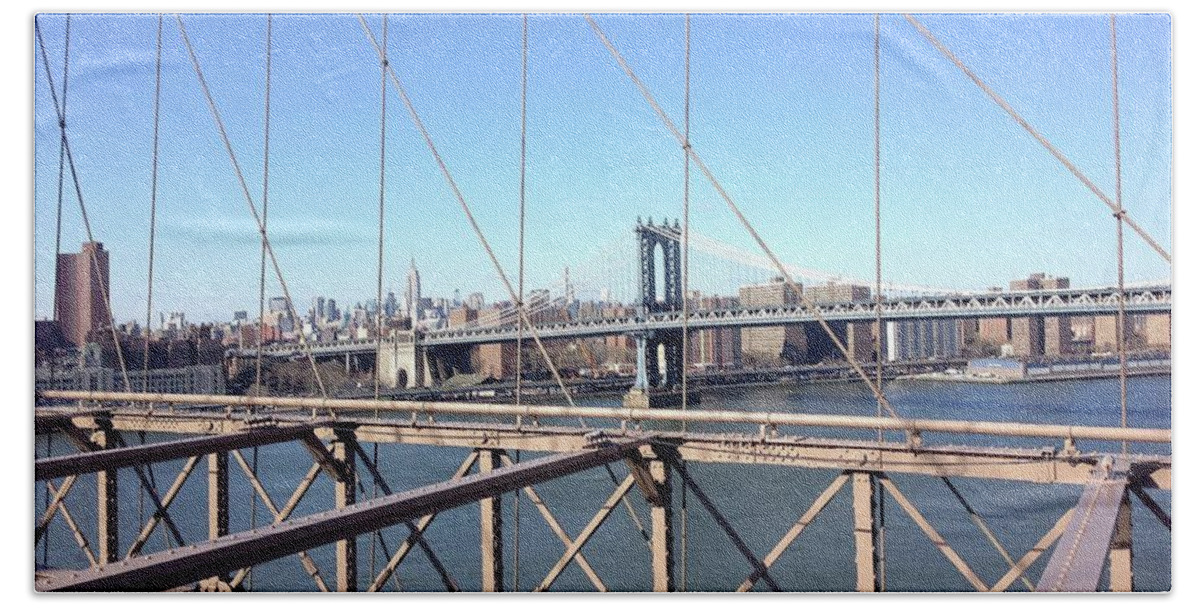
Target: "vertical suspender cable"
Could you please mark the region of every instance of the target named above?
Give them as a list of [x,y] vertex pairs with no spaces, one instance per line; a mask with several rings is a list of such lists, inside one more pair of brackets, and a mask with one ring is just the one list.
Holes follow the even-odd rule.
[[[256,359],[256,381],[255,386],[256,394],[262,394],[261,374],[262,358],[262,334],[265,312],[266,243],[265,232],[267,217],[269,174],[270,93],[273,15],[268,13],[267,17],[266,40],[264,122],[263,200],[263,237],[260,255],[260,274],[259,297],[260,309]],[[257,493],[251,490],[250,529],[257,528]],[[257,476],[259,455],[258,446],[253,446],[251,463],[252,471]],[[251,566],[247,574],[247,584],[252,586],[254,570]]]
[[268,217],[269,151],[270,98],[272,26],[272,14],[267,14],[267,22],[265,99],[264,108],[264,153],[263,176],[262,226],[260,257],[259,314],[259,321],[256,342],[257,347],[256,362],[255,388],[257,394],[262,394],[263,388],[262,382],[263,340],[265,325],[265,292],[267,249],[266,233]]
[[[149,363],[150,331],[152,319],[152,305],[154,266],[158,164],[161,85],[162,29],[163,17],[160,13],[158,17],[156,40],[156,60],[152,147],[152,163],[148,258],[146,317],[143,340],[143,365],[142,392],[149,392]],[[138,521],[145,521],[144,512],[145,493],[138,492]],[[141,430],[138,434],[141,445],[146,443],[146,434]]]
[[[386,120],[387,106],[386,102],[387,70],[388,19],[386,13],[382,18],[382,40],[381,75],[380,152],[379,177],[378,234],[377,280],[376,303],[376,370],[374,384],[374,399],[379,401],[380,385],[378,370],[382,346],[383,313],[382,308],[382,291],[384,256],[384,228],[386,161]],[[380,413],[377,408],[376,417]]]
[[[387,72],[388,62],[387,54],[388,44],[388,17],[386,13],[382,17],[381,87],[380,142],[378,225],[377,289],[376,296],[376,354],[374,380],[374,398],[378,403],[380,390],[379,368],[382,351],[383,314],[382,291],[384,256],[384,228],[386,155]],[[372,534],[370,552],[370,572],[375,573],[377,537]],[[372,459],[374,468],[378,471],[379,455],[379,443],[373,442]],[[378,496],[378,480],[372,478],[372,499]],[[379,416],[378,406],[375,411],[375,417]]]
[[[690,14],[685,14],[684,93],[683,193],[682,257],[682,347],[681,408],[686,412],[688,404],[688,360],[689,348],[688,325],[689,303],[689,286],[690,166],[690,160],[687,149],[690,145]],[[687,591],[688,570],[687,497],[688,490],[686,484],[682,486],[681,507],[681,591]],[[681,426],[681,430],[686,433],[688,424],[684,421]],[[687,464],[685,460],[681,465],[685,471]]]
[[[524,306],[524,291],[525,269],[524,265],[526,165],[527,125],[528,53],[528,15],[523,13],[522,18],[521,109],[520,136],[519,218],[518,227],[518,291],[516,305],[519,310]],[[514,541],[513,564],[513,591],[520,591],[520,518],[521,490],[517,489],[514,493]],[[523,367],[523,317],[518,313],[518,320],[516,352],[515,401],[518,407],[521,403]],[[516,450],[516,463],[520,463],[520,451]]]
[[[65,158],[65,136],[60,138],[59,162],[58,171],[55,246],[54,262],[55,276],[54,283],[56,287],[58,280],[59,258],[61,251],[62,206]],[[64,40],[63,90],[62,106],[63,110],[63,118],[60,122],[60,129],[65,129],[65,112],[66,108],[70,36],[70,25],[71,15],[67,13]],[[46,534],[43,546],[43,562],[48,563],[50,539],[50,534]],[[60,317],[57,296],[53,304],[53,320],[58,321]],[[44,498],[48,510],[51,498],[48,485],[44,485]],[[52,433],[47,438],[47,456],[52,455]],[[52,354],[51,367],[52,373],[56,366]]]
[[156,214],[158,170],[159,136],[161,85],[163,15],[159,14],[158,18],[156,40],[156,59],[152,149],[152,164],[150,210],[146,314],[145,334],[143,338],[143,377],[142,388],[143,392],[149,392],[149,362],[150,336],[152,317],[152,305],[156,224]]
[[[1118,66],[1116,20],[1116,14],[1110,14],[1111,36],[1112,76],[1113,128],[1115,159],[1115,203],[1116,209],[1113,215],[1116,221],[1118,297],[1117,341],[1119,362],[1120,420],[1122,429],[1127,426],[1127,373],[1126,326],[1124,275],[1123,229],[1124,211],[1122,199],[1121,154],[1118,85]],[[1128,441],[1122,441],[1122,454],[1128,454]]]
[[[58,262],[61,249],[62,208],[65,156],[65,136],[60,139],[59,162],[57,189],[57,200],[54,267],[55,271],[55,285],[57,285],[58,277]],[[60,129],[65,129],[65,118],[67,99],[67,88],[68,76],[71,14],[66,14],[66,20],[64,42],[62,117],[60,121]],[[57,298],[54,304],[53,319],[58,322],[60,313]]]
[[[881,113],[880,91],[881,85],[880,46],[880,15],[876,14],[874,20],[874,202],[875,236],[875,278],[876,348],[876,384],[882,391],[883,373],[882,344],[884,336],[884,328],[882,322],[882,275],[881,252]],[[882,403],[877,403],[877,416],[883,417]],[[878,430],[878,439],[882,442],[882,430]]]
[[[875,354],[876,358],[876,384],[882,394],[883,388],[883,370],[882,343],[884,335],[884,327],[882,321],[882,261],[881,238],[881,81],[880,16],[877,12],[874,18],[874,202],[875,236],[875,302],[876,324]],[[885,549],[886,543],[885,494],[877,489],[879,526],[878,539],[878,579],[880,591],[886,590],[886,572]],[[883,417],[883,408],[881,400],[877,405],[877,417]],[[881,428],[877,433],[878,442],[883,443],[883,432]],[[878,484],[878,477],[872,476],[872,483]]]

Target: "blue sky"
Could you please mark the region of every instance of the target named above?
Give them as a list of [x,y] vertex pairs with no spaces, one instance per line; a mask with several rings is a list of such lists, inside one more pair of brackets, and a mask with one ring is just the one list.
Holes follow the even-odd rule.
[[[1106,207],[897,14],[882,18],[884,273],[889,282],[969,288],[988,287],[1038,270],[1071,277],[1076,285],[1114,283],[1114,223]],[[873,277],[872,15],[696,15],[692,21],[692,137],[694,146],[780,257],[797,265],[858,277]],[[611,250],[628,241],[637,216],[678,216],[682,197],[682,157],[677,145],[580,16],[530,17],[527,263],[530,287],[553,283],[568,264],[574,276],[594,284],[630,282]],[[283,15],[275,17],[272,91],[270,233],[293,294],[302,304],[318,293],[351,302],[374,297],[378,191],[379,67],[355,17]],[[388,18],[391,60],[504,265],[516,276],[521,18],[510,15],[394,15]],[[156,17],[86,15],[73,17],[67,126],[95,236],[112,251],[113,302],[119,320],[144,316]],[[192,319],[229,319],[233,310],[257,308],[258,237],[172,18],[165,20],[155,310],[185,310]],[[1080,14],[1031,16],[925,15],[920,20],[1107,192],[1114,192],[1108,17]],[[416,257],[427,293],[482,291],[491,299],[501,298],[501,286],[395,92],[389,88],[385,286],[401,291],[409,258]],[[1124,201],[1130,212],[1161,244],[1171,249],[1171,21],[1165,15],[1119,16]],[[265,16],[193,15],[183,17],[257,203],[261,195]],[[599,15],[598,21],[676,122],[683,120],[683,17],[678,15]],[[51,314],[58,133],[44,72],[37,64],[34,84],[35,315]],[[703,177],[692,171],[693,229],[749,251],[755,247]],[[1127,278],[1135,282],[1170,276],[1169,266],[1127,230]],[[64,17],[47,15],[40,21],[56,79],[61,78]],[[68,187],[63,216],[64,251],[76,250],[84,235],[77,204]],[[713,265],[707,286],[732,285],[740,278]],[[378,36],[380,17],[367,17]]]

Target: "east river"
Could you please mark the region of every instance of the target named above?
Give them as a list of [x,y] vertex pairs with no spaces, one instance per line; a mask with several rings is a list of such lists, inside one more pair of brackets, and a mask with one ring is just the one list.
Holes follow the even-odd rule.
[[[1117,379],[997,385],[909,381],[891,381],[885,390],[896,410],[904,417],[1119,426]],[[759,557],[765,555],[835,476],[835,472],[778,466],[689,463],[688,470]],[[1079,499],[1080,487],[955,478],[954,484],[1016,560],[1022,555]],[[855,584],[850,491],[847,485],[769,571],[785,591],[851,590]],[[707,389],[698,408],[873,415],[877,405],[861,384],[832,383]],[[889,496],[885,506],[886,588],[891,591],[968,590],[972,588]],[[895,483],[985,582],[994,583],[1009,568],[939,478],[894,474]],[[689,591],[734,590],[751,570],[746,560],[692,496],[688,504],[686,586]],[[505,587],[511,589],[518,562],[520,590],[536,587],[562,553],[564,547],[523,495],[518,526],[512,493],[504,496]],[[620,506],[582,550],[611,591],[649,589],[649,551],[628,513]],[[479,510],[474,504],[440,513],[424,536],[462,590],[479,589]],[[613,481],[603,467],[537,486],[537,491],[569,534],[576,535],[614,489]],[[394,490],[412,488],[449,478],[468,453],[465,449],[380,444],[380,467]],[[1168,590],[1171,586],[1171,534],[1135,499],[1133,513],[1135,586],[1139,590]],[[292,443],[258,450],[258,471],[275,503],[281,507],[312,464],[302,447]],[[1171,376],[1148,376],[1129,380],[1129,425],[1167,429],[1171,424]],[[188,543],[207,538],[205,470],[203,459],[170,510]],[[255,567],[248,587],[253,590],[316,590],[313,581],[294,555]],[[66,525],[57,518],[48,535],[49,547],[37,546],[37,567],[80,569],[88,565]],[[387,590],[433,591],[445,589],[426,556],[415,549],[404,562]],[[153,508],[138,499],[137,479],[128,471],[121,471],[121,550],[137,535],[139,508],[147,518]],[[238,531],[250,527],[252,489],[231,458],[231,530]],[[95,531],[94,484],[87,475],[67,501],[83,531]],[[332,484],[322,475],[296,510],[297,517],[332,508]],[[382,568],[389,556],[365,535],[359,539],[360,589],[370,584],[370,563]],[[1052,441],[930,435],[925,442],[1039,447]],[[551,590],[592,590],[589,580],[571,563]],[[310,552],[330,587],[335,574],[331,545]],[[153,467],[160,491],[172,482],[182,463],[177,461]],[[385,542],[392,551],[408,534],[401,525],[385,530]],[[1131,445],[1132,453],[1169,454],[1170,445]],[[676,543],[683,540],[679,485],[675,490]],[[642,521],[648,523],[648,511],[636,488],[629,496]],[[1082,441],[1082,451],[1117,451],[1118,445]],[[616,406],[620,397],[589,397],[580,404]],[[1169,512],[1171,492],[1149,489],[1150,495]],[[163,550],[166,535],[157,529],[145,551]],[[1026,574],[1034,585],[1048,557],[1048,552]],[[45,509],[43,487],[36,487],[35,518]],[[257,524],[270,523],[270,513],[257,501]],[[70,451],[60,437],[50,448],[55,454]],[[36,439],[38,457],[47,454],[46,438]],[[682,551],[676,547],[677,572],[683,577]],[[611,467],[618,476],[624,476],[624,464]],[[129,443],[141,441],[133,432],[125,434]],[[149,436],[146,441],[165,440],[167,436]],[[1011,589],[1024,589],[1019,579]]]

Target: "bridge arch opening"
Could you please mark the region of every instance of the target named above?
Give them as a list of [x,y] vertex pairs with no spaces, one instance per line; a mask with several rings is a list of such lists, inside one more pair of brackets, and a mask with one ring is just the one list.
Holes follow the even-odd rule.
[[664,244],[660,241],[656,240],[653,247],[653,261],[655,277],[654,300],[657,303],[666,302],[666,253]]

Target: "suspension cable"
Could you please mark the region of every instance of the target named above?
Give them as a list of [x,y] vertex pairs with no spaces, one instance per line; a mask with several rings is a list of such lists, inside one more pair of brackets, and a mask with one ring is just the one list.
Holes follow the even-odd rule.
[[143,343],[143,392],[149,392],[149,358],[152,315],[154,265],[158,171],[159,141],[161,86],[163,15],[159,13],[157,23],[156,48],[155,89],[153,121],[152,166],[150,208],[148,268],[147,283],[146,320]]
[[[1117,340],[1119,363],[1120,423],[1122,428],[1127,427],[1127,379],[1126,324],[1124,270],[1123,220],[1128,220],[1122,200],[1121,153],[1118,85],[1118,67],[1116,15],[1110,14],[1111,32],[1112,76],[1113,128],[1115,159],[1115,199],[1116,209],[1113,215],[1116,220],[1116,227],[1118,291],[1118,321]],[[1121,441],[1122,455],[1128,454],[1128,441]]]
[[[843,342],[835,333],[813,302],[805,295],[786,268],[746,218],[740,209],[691,145],[684,148],[692,160],[714,187],[741,224],[764,252],[803,306],[810,312],[851,366],[872,392],[875,398],[892,417],[900,419],[900,417],[874,382],[848,350]],[[585,14],[585,18],[597,36],[639,90],[680,145],[686,144],[687,140],[663,110],[644,83],[640,80],[591,15]]]
[[263,337],[265,326],[265,294],[267,245],[265,235],[268,222],[269,147],[270,121],[270,92],[272,48],[272,14],[267,14],[265,94],[264,105],[264,143],[263,176],[262,218],[263,236],[260,245],[259,318],[257,340],[255,387],[258,393],[262,394]]
[[[60,129],[60,144],[65,153],[88,242],[95,243],[81,187],[77,168],[74,162],[69,140],[66,132],[65,105],[60,105],[43,38],[38,21],[35,18],[35,32],[56,115]],[[90,260],[97,284],[106,309],[106,316],[119,364],[124,387],[127,392],[132,392],[132,390],[122,346],[118,336],[108,287],[102,279],[97,255],[93,253],[87,256]]]
[[[295,319],[299,319],[285,279],[257,208],[249,192],[245,179],[218,109],[212,96],[180,15],[176,14],[176,20],[203,93],[234,170],[236,177],[262,238],[263,245],[271,261],[277,278],[283,291],[290,315]],[[317,367],[314,355],[303,331],[299,331],[300,343],[306,354],[309,361],[322,397],[329,397]],[[336,413],[330,409],[330,415],[336,417]]]
[[1020,115],[1002,98],[971,70],[950,50],[923,25],[911,15],[905,14],[905,19],[945,56],[949,59],[999,106],[1003,109],[1091,191],[1127,224],[1169,264],[1172,260],[1171,255],[1137,223],[1121,209],[1120,205],[1112,200],[1057,148]]
[[[684,121],[683,166],[683,196],[681,245],[682,249],[682,363],[681,386],[681,409],[686,411],[688,406],[688,366],[689,344],[688,326],[689,308],[689,255],[690,213],[690,159],[687,152],[690,147],[690,85],[691,37],[690,14],[685,14],[684,51]],[[688,487],[683,483],[681,499],[681,591],[687,591],[688,579],[688,516],[687,501]],[[687,424],[685,420],[681,426],[682,432],[687,433]],[[686,475],[687,464],[684,460],[681,464]]]

